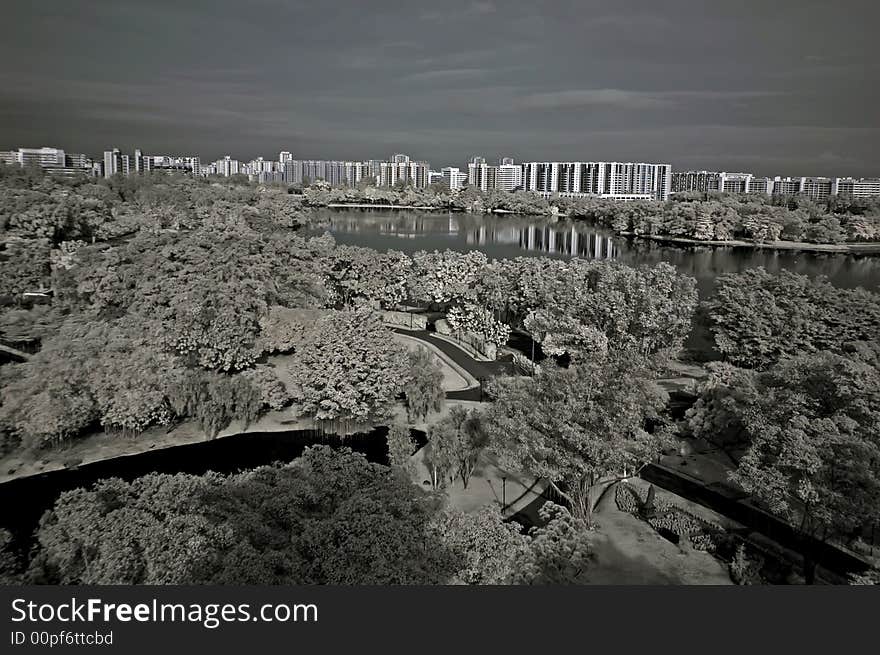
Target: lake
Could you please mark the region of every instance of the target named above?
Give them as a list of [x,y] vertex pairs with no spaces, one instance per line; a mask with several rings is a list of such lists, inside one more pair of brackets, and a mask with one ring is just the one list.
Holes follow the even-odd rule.
[[674,246],[641,239],[623,237],[583,221],[554,221],[550,218],[513,215],[482,215],[411,210],[327,209],[316,213],[325,225],[309,232],[316,235],[328,230],[340,244],[363,246],[382,251],[392,249],[408,253],[423,250],[483,251],[490,259],[513,258],[519,256],[545,256],[557,258],[607,259],[620,261],[630,265],[653,264],[664,261],[674,265],[679,271],[696,278],[701,298],[711,296],[716,276],[761,266],[774,273],[782,269],[812,276],[824,275],[836,286],[849,288],[861,286],[876,292],[880,286],[880,257],[782,251],[738,247]]

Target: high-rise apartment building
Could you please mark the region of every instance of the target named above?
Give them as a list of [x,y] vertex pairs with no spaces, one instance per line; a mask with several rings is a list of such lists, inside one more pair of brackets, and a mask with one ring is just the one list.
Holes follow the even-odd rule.
[[800,193],[814,200],[822,200],[826,199],[833,194],[834,184],[834,180],[826,177],[803,177],[802,181]]
[[147,173],[153,170],[154,157],[148,156],[144,156],[140,149],[135,149],[132,161],[135,174],[142,174]]
[[104,163],[103,172],[105,178],[110,178],[116,175],[129,176],[131,171],[129,155],[120,152],[119,148],[113,148],[112,150],[104,151]]
[[394,154],[391,161],[379,163],[379,182],[381,186],[393,186],[399,183],[410,185],[416,188],[426,188],[428,184],[428,173],[430,168],[427,162],[411,160],[406,154]]
[[772,195],[773,189],[773,179],[766,177],[753,177],[750,182],[749,193],[769,195]]
[[773,180],[773,195],[782,196],[800,194],[802,187],[802,178],[795,178],[789,177],[783,178],[777,175]]
[[677,192],[698,191],[703,193],[715,191],[720,191],[721,185],[721,177],[722,173],[706,171],[686,171],[673,173],[671,179],[671,192]]
[[865,198],[875,196],[880,196],[880,178],[835,178],[833,193],[836,195],[855,198]]
[[18,153],[19,163],[24,166],[33,165],[44,168],[55,167],[65,167],[65,151],[57,148],[43,147],[41,148],[19,148]]
[[529,162],[522,165],[523,185],[525,190],[546,194],[597,195],[625,200],[636,199],[648,199],[667,200],[671,189],[671,166],[667,164],[620,162]]
[[443,167],[441,171],[442,178],[450,190],[456,190],[461,188],[468,180],[468,175],[464,173],[457,167]]
[[22,148],[12,151],[0,152],[0,161],[8,165],[33,166],[39,167],[51,174],[72,176],[84,174],[88,175],[92,173],[92,164],[90,159],[83,154],[73,153],[66,153],[62,149],[46,147],[40,148]]
[[145,167],[148,166],[148,170],[174,172],[190,173],[194,175],[202,175],[200,156],[151,155],[144,158],[151,161],[145,162]]
[[721,190],[726,193],[738,193],[742,194],[750,192],[753,175],[749,173],[722,173],[720,178],[721,186]]
[[499,190],[508,192],[523,188],[523,170],[521,166],[515,165],[512,158],[505,158],[497,168],[495,179],[495,188]]
[[233,175],[237,175],[241,173],[241,163],[237,160],[226,154],[223,159],[218,160],[215,162],[216,174],[228,177]]
[[701,171],[686,171],[672,173],[672,192],[696,191],[707,192],[745,193],[778,196],[800,195],[815,201],[822,201],[833,195],[856,197],[868,197],[880,195],[880,179],[809,176],[793,177],[757,177],[749,173],[736,173]]
[[702,193],[719,192],[744,194],[749,193],[768,194],[772,193],[773,182],[767,178],[756,178],[753,174],[741,172],[737,173],[704,171],[673,172],[671,188],[672,192],[680,192],[697,191]]
[[479,189],[484,192],[495,188],[497,176],[497,167],[485,164],[485,159],[481,158],[474,158],[468,165],[468,185]]

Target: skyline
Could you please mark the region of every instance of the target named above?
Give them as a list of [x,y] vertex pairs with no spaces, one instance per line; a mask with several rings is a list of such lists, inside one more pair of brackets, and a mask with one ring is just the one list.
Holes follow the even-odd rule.
[[[384,158],[374,157],[361,159],[349,158],[338,159],[316,158],[301,158],[287,150],[279,150],[277,156],[259,154],[249,159],[228,154],[217,158],[204,158],[197,152],[150,152],[134,147],[129,153],[115,146],[96,155],[92,153],[75,153],[65,147],[44,144],[38,147],[30,146],[11,147],[7,150],[0,150],[0,155],[13,155],[20,150],[30,151],[32,156],[40,150],[53,151],[57,150],[77,158],[86,157],[85,161],[99,163],[111,152],[130,157],[132,153],[151,159],[180,160],[197,160],[202,170],[223,163],[224,158],[242,166],[260,163],[275,164],[294,161],[305,163],[362,164],[388,162],[404,156],[408,162],[425,165],[431,173],[439,175],[444,171],[454,170],[468,178],[467,170],[476,160],[492,169],[508,166],[519,168],[533,164],[577,164],[586,160],[571,160],[549,159],[540,161],[527,159],[516,163],[516,158],[505,156],[494,159],[476,155],[470,156],[462,167],[462,162],[448,162],[440,164],[423,159],[415,159],[404,153],[395,153]],[[727,175],[736,178],[746,176],[764,180],[820,179],[824,180],[847,179],[877,181],[880,175],[875,174],[820,174],[792,175],[785,172],[758,173],[741,169],[735,170],[721,166],[699,169],[677,169],[667,162],[625,162],[619,159],[609,159],[606,163],[655,166],[669,166],[673,174],[694,174]]]
[[880,166],[880,122],[877,112],[879,67],[869,30],[857,29],[880,15],[874,4],[855,0],[835,12],[823,1],[748,2],[709,8],[681,0],[646,9],[631,1],[545,3],[465,1],[402,7],[390,2],[337,3],[332,14],[318,2],[266,0],[245,4],[224,1],[179,3],[93,0],[69,5],[59,2],[13,4],[6,11],[17,28],[0,43],[0,139],[5,147],[62,143],[72,151],[97,154],[109,147],[154,152],[197,153],[205,159],[267,155],[286,148],[302,159],[367,159],[398,152],[440,163],[462,162],[477,154],[539,161],[600,160],[669,162],[675,170],[747,170],[759,175],[875,175]]

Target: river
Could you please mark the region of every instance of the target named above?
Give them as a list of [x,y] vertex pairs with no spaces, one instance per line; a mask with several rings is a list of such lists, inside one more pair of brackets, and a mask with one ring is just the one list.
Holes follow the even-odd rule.
[[411,253],[420,250],[481,250],[491,259],[511,258],[519,256],[545,256],[557,258],[610,259],[633,265],[667,262],[696,279],[701,298],[711,296],[716,276],[762,266],[773,273],[783,269],[812,276],[824,275],[833,285],[849,288],[860,286],[876,291],[880,288],[880,257],[779,251],[741,247],[675,246],[634,238],[623,237],[583,221],[555,221],[544,217],[509,215],[481,215],[462,213],[438,213],[415,210],[382,210],[328,209],[317,212],[324,226],[311,230],[311,234],[331,233],[338,243],[361,246],[383,251],[390,249]]

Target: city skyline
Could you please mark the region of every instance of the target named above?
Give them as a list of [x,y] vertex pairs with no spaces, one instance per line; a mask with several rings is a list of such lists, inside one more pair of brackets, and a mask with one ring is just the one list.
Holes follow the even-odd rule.
[[[743,3],[704,8],[679,0],[648,8],[629,2],[553,2],[539,7],[523,2],[458,1],[444,4],[337,3],[332,13],[319,3],[264,0],[254,3],[143,3],[95,0],[75,5],[21,3],[8,7],[9,24],[19,25],[0,44],[0,138],[7,146],[68,142],[70,151],[98,153],[111,143],[123,150],[198,152],[207,161],[233,153],[270,153],[278,142],[303,159],[365,160],[379,153],[407,151],[414,159],[456,164],[477,151],[492,159],[511,155],[521,160],[665,161],[678,170],[749,170],[758,175],[873,175],[880,166],[877,84],[865,83],[880,72],[871,35],[857,28],[878,16],[875,4],[854,0],[842,11],[829,11],[826,2]],[[52,33],[53,39],[31,39],[39,33]]]

